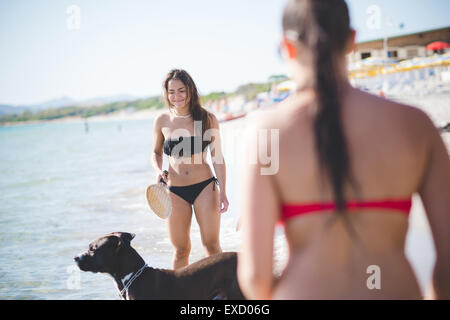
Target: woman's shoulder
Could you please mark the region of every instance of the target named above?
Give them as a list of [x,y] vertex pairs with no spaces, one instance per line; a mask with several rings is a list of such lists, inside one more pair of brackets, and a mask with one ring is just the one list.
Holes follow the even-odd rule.
[[161,112],[157,114],[155,118],[155,122],[158,121],[158,122],[166,120],[170,118],[170,114],[169,111],[161,111]]
[[204,107],[203,106],[203,111],[204,109],[206,113],[210,119],[217,119],[214,113]]
[[158,113],[155,118],[154,121],[154,126],[157,127],[163,127],[165,123],[167,123],[168,120],[170,120],[170,113],[167,111],[163,111],[159,113]]
[[424,110],[417,106],[411,105],[398,100],[394,100],[388,99],[363,92],[359,93],[366,103],[370,111],[368,111],[369,117],[371,122],[380,121],[391,125],[386,127],[394,127],[405,134],[407,134],[414,138],[418,138],[418,140],[427,141],[436,133],[437,128],[433,121],[430,117]]
[[288,131],[290,130],[291,126],[297,127],[310,119],[311,114],[308,108],[310,101],[304,97],[292,97],[265,109],[258,111],[254,118],[254,121],[258,128],[276,128],[282,130],[284,129]]
[[397,120],[403,120],[403,122],[412,125],[425,126],[429,126],[431,120],[429,116],[425,111],[418,107],[410,104],[404,103],[398,100],[388,99],[364,92],[358,90],[361,99],[364,99],[370,107],[371,107],[375,110],[380,112],[383,117],[384,115],[386,119],[393,117]]
[[205,108],[203,108],[205,111],[209,120],[210,122],[211,120],[211,124],[213,127],[217,127],[219,126],[219,122],[216,116],[213,112],[210,111]]

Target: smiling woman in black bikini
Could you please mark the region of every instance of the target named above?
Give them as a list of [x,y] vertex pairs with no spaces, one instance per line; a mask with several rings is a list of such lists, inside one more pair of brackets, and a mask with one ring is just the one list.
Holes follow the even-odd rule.
[[[195,83],[186,71],[176,69],[169,72],[163,84],[166,101],[169,107],[169,111],[163,113],[156,118],[154,124],[152,165],[158,174],[157,182],[165,178],[162,170],[163,152],[169,156],[168,184],[172,203],[172,212],[168,220],[169,237],[174,247],[173,268],[177,269],[188,265],[191,246],[190,239],[190,229],[193,205],[196,218],[200,228],[202,243],[208,255],[212,255],[221,252],[219,239],[220,221],[220,214],[225,212],[229,206],[226,194],[226,168],[222,154],[219,127],[218,121],[214,115],[201,107],[198,93]],[[217,179],[213,174],[206,160],[208,145],[210,150],[212,162]]]

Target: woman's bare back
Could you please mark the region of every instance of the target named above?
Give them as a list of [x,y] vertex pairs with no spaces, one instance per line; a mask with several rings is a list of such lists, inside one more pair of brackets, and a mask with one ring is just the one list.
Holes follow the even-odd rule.
[[[307,215],[289,220],[285,225],[286,235],[290,248],[289,262],[276,288],[275,297],[282,298],[349,298],[354,295],[363,298],[421,298],[420,290],[412,270],[404,254],[404,246],[408,225],[408,216],[395,211],[369,209],[345,214],[358,238],[352,238],[344,221],[334,212]],[[379,98],[352,88],[342,101],[342,122],[351,164],[351,171],[356,182],[355,186],[346,185],[346,200],[363,201],[410,198],[413,193],[418,192],[427,165],[429,138],[426,115],[418,109]],[[332,189],[323,177],[319,167],[315,149],[313,130],[313,96],[292,97],[268,116],[265,123],[269,128],[280,128],[280,162],[278,174],[273,176],[273,181],[279,189],[280,204],[333,202]],[[367,286],[367,267],[377,265],[381,272],[383,290],[370,290]]]

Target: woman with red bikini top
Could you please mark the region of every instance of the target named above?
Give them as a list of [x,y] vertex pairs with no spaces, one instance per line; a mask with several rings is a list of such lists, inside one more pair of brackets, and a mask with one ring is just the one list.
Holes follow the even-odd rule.
[[[239,284],[248,299],[419,299],[423,296],[412,268],[405,255],[405,243],[412,194],[418,193],[424,205],[436,248],[436,262],[434,268],[431,298],[450,298],[450,164],[448,152],[436,128],[428,116],[418,109],[380,98],[353,88],[347,78],[346,55],[354,47],[355,31],[351,30],[347,5],[344,0],[290,0],[284,10],[282,52],[298,90],[282,103],[261,116],[257,129],[279,130],[279,170],[275,174],[267,175],[260,174],[264,164],[245,161],[244,169],[241,212],[242,246],[238,261]],[[282,220],[290,254],[280,278],[273,277],[274,227]],[[272,150],[273,146],[265,146],[265,150]],[[262,142],[254,139],[251,143],[257,144]]]

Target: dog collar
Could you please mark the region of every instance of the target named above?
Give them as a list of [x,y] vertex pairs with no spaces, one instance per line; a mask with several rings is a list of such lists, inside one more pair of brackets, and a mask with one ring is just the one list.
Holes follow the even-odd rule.
[[[140,276],[143,271],[148,265],[147,264],[143,264],[145,265],[139,269],[136,273],[132,274],[132,273],[128,275],[122,280],[121,280],[124,287],[119,293],[120,297],[125,300],[128,295],[128,290],[129,288],[136,279]],[[126,278],[130,277],[130,281]],[[124,293],[126,294],[124,298]]]

